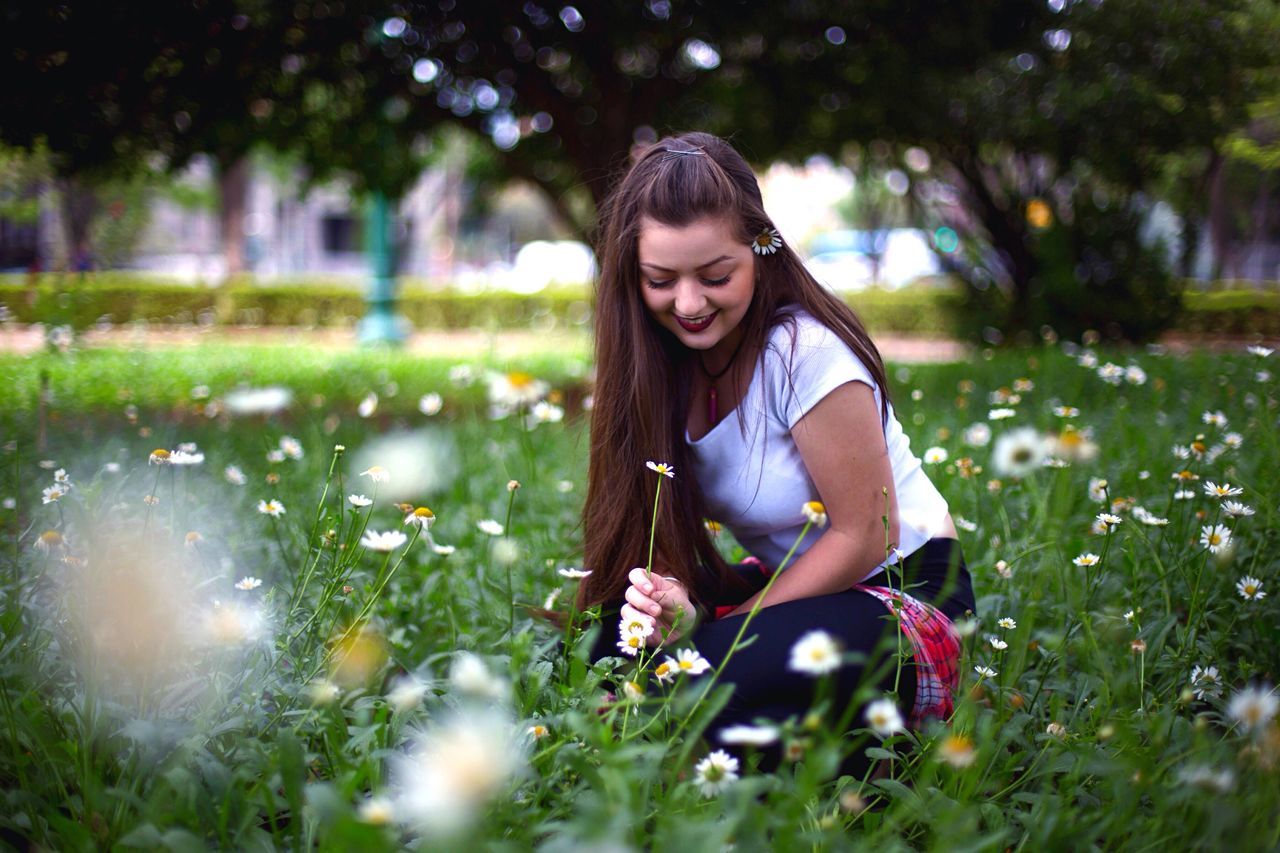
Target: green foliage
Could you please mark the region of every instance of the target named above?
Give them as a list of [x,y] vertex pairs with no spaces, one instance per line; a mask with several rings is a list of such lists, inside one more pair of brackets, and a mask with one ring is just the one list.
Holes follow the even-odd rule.
[[[787,729],[804,757],[772,775],[741,767],[742,778],[715,799],[693,785],[697,757],[719,744],[700,736],[723,693],[685,676],[670,689],[648,680],[642,703],[612,703],[632,664],[585,661],[590,615],[558,629],[509,605],[541,605],[555,589],[562,615],[575,587],[553,569],[578,564],[587,436],[575,405],[562,425],[471,418],[483,389],[450,377],[451,363],[391,353],[233,351],[217,347],[185,352],[79,352],[1,359],[0,392],[52,375],[46,447],[35,451],[36,412],[0,405],[11,441],[0,454],[0,491],[18,502],[4,513],[0,585],[1,774],[8,779],[0,825],[8,845],[52,848],[397,849],[414,844],[454,849],[567,849],[597,844],[645,848],[836,849],[1176,847],[1269,850],[1277,844],[1277,724],[1246,732],[1229,711],[1231,696],[1280,672],[1277,597],[1245,601],[1234,590],[1241,574],[1257,575],[1270,593],[1277,577],[1277,385],[1263,356],[1178,357],[1103,351],[1093,357],[1142,367],[1149,380],[1109,385],[1065,348],[999,352],[965,364],[892,368],[898,413],[914,447],[942,446],[952,457],[927,469],[959,520],[982,625],[964,644],[961,693],[950,725],[883,741],[822,726]],[[511,716],[524,771],[495,788],[460,836],[444,841],[361,817],[368,796],[392,793],[391,761],[413,744],[413,733],[481,709],[447,673],[459,650],[479,653]],[[430,540],[457,548],[446,557],[422,536],[386,555],[358,547],[362,529],[410,529],[356,460],[387,432],[426,426],[457,471],[413,497],[436,511]],[[962,433],[1013,385],[1021,389],[1015,420],[991,422],[997,441],[1015,425],[1061,434],[1068,422],[1090,431],[1099,458],[1013,477],[997,474],[995,445],[966,445]],[[335,678],[337,639],[363,613],[386,652],[324,703],[314,678]],[[280,413],[237,419],[210,409],[242,381],[288,383],[295,402]],[[260,634],[242,637],[229,622],[204,645],[212,604],[263,609]],[[869,749],[884,762],[882,778],[829,780],[828,768],[853,749]],[[1199,488],[1207,479],[1242,486],[1256,516],[1229,519]],[[148,453],[195,441],[206,461],[186,468],[148,466]],[[181,613],[171,645],[130,645],[156,613]],[[577,369],[555,352],[526,367],[568,393]],[[1216,556],[1197,544],[1202,524],[1227,521],[1236,547]],[[503,520],[516,557],[508,576],[495,541],[475,527],[484,518]],[[424,680],[421,704],[396,710],[388,695],[405,672]],[[53,504],[40,503],[51,474],[37,459],[65,468],[73,488]],[[125,648],[156,667],[98,680]],[[1169,472],[1185,468],[1202,477],[1191,500],[1174,499]],[[1168,450],[1204,432],[1214,455],[1175,461]],[[1195,696],[1191,667],[1215,665],[1222,687]],[[432,390],[444,394],[443,410],[431,419],[405,404]],[[45,529],[65,534],[67,548],[40,552],[31,543]],[[286,435],[298,438],[301,457],[267,460]],[[359,396],[373,390],[384,401],[370,418],[356,413]],[[1124,519],[1106,535],[1089,531],[1103,509]],[[261,499],[279,498],[288,513],[273,519],[254,508]],[[357,490],[374,496],[373,506],[355,510],[345,496]],[[952,764],[943,757],[946,734],[964,737]],[[93,590],[129,616],[92,608]],[[1131,500],[1170,523],[1143,524]],[[1101,557],[1091,570],[1071,564],[1085,550]],[[1088,494],[1092,477],[1108,479],[1104,500]],[[1080,408],[1069,422],[1053,413],[1062,400]],[[1206,425],[1200,412],[1220,410],[1228,425]],[[248,573],[264,581],[253,591],[232,586]],[[227,482],[224,466],[241,468],[246,485]],[[475,745],[456,744],[455,761],[475,755]],[[469,786],[487,769],[467,763]],[[1240,447],[1226,450],[1228,430],[1240,433]],[[86,606],[105,622],[83,621]]]
[[[78,330],[143,321],[166,324],[287,326],[348,328],[365,313],[365,293],[337,281],[256,286],[243,279],[217,289],[181,285],[122,272],[102,272],[81,278],[50,274],[39,276],[33,289],[24,276],[0,277],[0,299],[17,322],[69,325]],[[560,287],[529,295],[497,291],[470,293],[425,288],[425,284],[408,280],[399,295],[398,309],[418,329],[529,329],[590,330],[590,294],[583,288]],[[968,294],[939,278],[893,292],[873,288],[844,296],[871,331],[981,339],[981,330],[1011,310],[1007,299],[995,291]],[[1270,289],[1243,290],[1238,282],[1229,290],[1199,290],[1203,282],[1168,282],[1166,286],[1183,292],[1183,304],[1174,328],[1196,333],[1280,335],[1280,294]],[[1140,288],[1115,277],[1107,283],[1096,279],[1090,286],[1090,301],[1082,307],[1071,303],[1077,284],[1070,280],[1036,304],[1038,322],[1051,326],[1063,337],[1075,337],[1086,328],[1112,334],[1107,325],[1117,317],[1128,317],[1125,335],[1144,326],[1137,305],[1160,306],[1158,301],[1147,302]],[[1140,249],[1127,268],[1137,275],[1148,258]],[[1111,308],[1108,301],[1125,293],[1133,294],[1127,303]],[[1075,275],[1064,261],[1053,267],[1058,276]],[[1044,237],[1048,245],[1067,238],[1052,232]],[[1064,325],[1063,318],[1083,318]]]
[[1176,324],[1180,314],[1182,283],[1169,271],[1163,244],[1144,245],[1140,237],[1141,215],[1114,203],[1099,205],[1096,195],[1080,193],[1073,199],[1070,222],[1058,216],[1047,227],[1030,232],[1028,240],[1036,271],[1027,291],[994,287],[970,290],[961,314],[967,327],[979,333],[966,336],[976,340],[984,329],[993,328],[1024,341],[1032,340],[1037,330],[1050,328],[1061,337],[1077,341],[1086,330],[1095,330],[1109,339],[1146,343]]

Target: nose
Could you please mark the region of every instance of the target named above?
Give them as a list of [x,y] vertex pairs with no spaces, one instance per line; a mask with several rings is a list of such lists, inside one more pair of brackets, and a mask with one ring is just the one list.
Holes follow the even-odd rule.
[[675,299],[674,308],[676,313],[686,317],[700,316],[706,305],[706,300],[701,286],[695,281],[682,278],[675,285]]

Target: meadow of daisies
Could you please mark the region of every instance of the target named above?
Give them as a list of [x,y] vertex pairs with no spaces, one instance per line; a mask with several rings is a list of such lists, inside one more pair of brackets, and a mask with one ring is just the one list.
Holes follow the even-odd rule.
[[[1112,351],[1063,342],[1031,350],[980,353],[968,364],[890,367],[897,414],[957,518],[979,605],[964,633],[963,683],[952,719],[907,732],[894,706],[868,693],[869,713],[838,728],[817,712],[782,727],[708,728],[728,689],[694,648],[651,649],[643,622],[622,627],[617,656],[592,666],[586,653],[600,626],[571,605],[583,567],[580,546],[591,372],[585,351],[553,351],[514,363],[273,349],[67,351],[1,359],[0,544],[0,775],[4,777],[0,838],[13,848],[337,848],[740,849],[944,846],[987,849],[1228,845],[1269,850],[1280,844],[1280,736],[1275,689],[1280,659],[1277,357],[1263,347],[1178,357],[1156,350]],[[848,656],[816,634],[792,658],[814,681],[815,711],[823,709],[825,680]],[[868,750],[877,763],[867,778],[832,778],[842,755]],[[753,749],[778,744],[786,760],[776,775],[756,771]],[[718,538],[728,556],[741,556],[726,530]],[[636,524],[648,526],[651,507],[636,507]]]

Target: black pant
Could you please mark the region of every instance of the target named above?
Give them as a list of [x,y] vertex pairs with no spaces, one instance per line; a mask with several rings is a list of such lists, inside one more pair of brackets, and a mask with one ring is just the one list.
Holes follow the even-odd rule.
[[[867,657],[866,666],[846,665],[833,675],[834,685],[827,695],[833,697],[824,722],[831,726],[841,719],[862,683],[874,685],[877,697],[896,688],[902,717],[909,715],[915,700],[915,673],[910,659],[899,669],[896,663],[897,627],[884,603],[866,592],[850,590],[786,602],[759,609],[742,638],[759,637],[747,648],[734,652],[721,675],[721,682],[733,685],[733,697],[705,731],[711,743],[737,754],[741,748],[719,743],[718,732],[727,726],[764,720],[779,724],[791,716],[801,720],[814,703],[816,678],[789,668],[790,649],[807,632],[820,629],[834,636],[846,652],[859,652]],[[903,583],[909,595],[935,606],[953,620],[975,607],[969,575],[957,540],[940,538],[929,541],[903,562],[902,581],[893,580],[893,587]],[[716,667],[725,657],[746,618],[745,614],[702,623],[692,634],[692,644]],[[770,578],[750,562],[733,568],[747,583],[747,589],[720,596],[717,605],[738,605],[764,586]],[[607,618],[592,659],[616,653],[617,617]],[[841,765],[841,773],[861,776],[868,763],[860,748]],[[782,756],[781,744],[760,750],[762,769],[776,768]],[[864,726],[862,706],[851,716],[850,729]],[[880,574],[868,580],[869,585],[888,585],[889,577]]]

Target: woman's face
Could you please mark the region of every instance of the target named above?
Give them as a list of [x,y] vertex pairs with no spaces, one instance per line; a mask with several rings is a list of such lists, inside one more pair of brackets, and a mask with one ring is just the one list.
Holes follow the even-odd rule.
[[724,349],[726,353],[738,345],[738,328],[752,301],[755,283],[755,256],[750,246],[738,239],[730,221],[724,217],[706,217],[680,227],[666,225],[646,217],[641,220],[638,247],[642,298],[651,315],[689,348],[705,351]]

